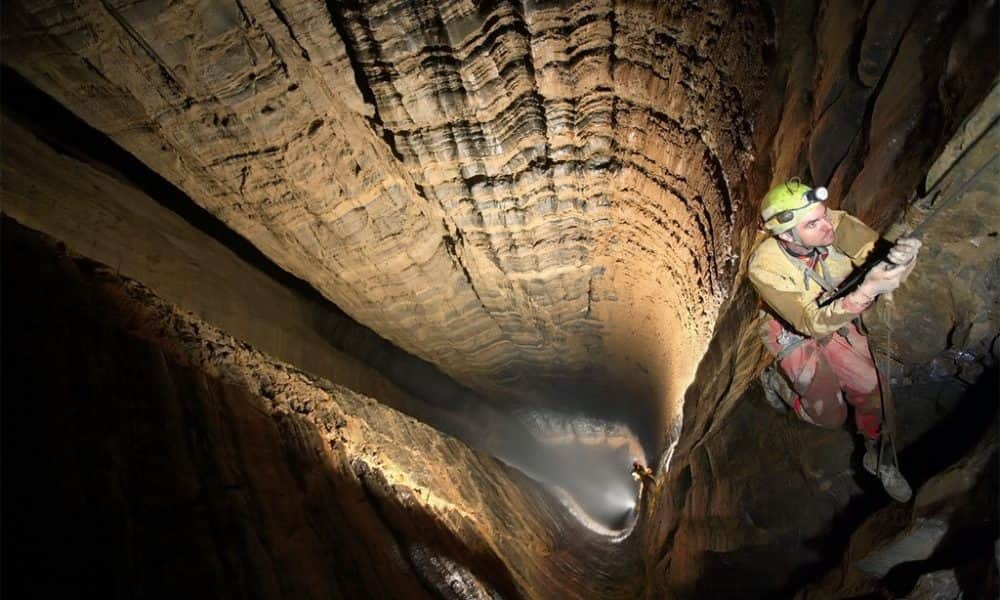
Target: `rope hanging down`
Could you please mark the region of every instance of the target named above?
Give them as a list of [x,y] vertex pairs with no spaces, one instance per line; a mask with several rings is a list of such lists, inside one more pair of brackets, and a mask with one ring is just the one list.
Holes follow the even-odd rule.
[[[895,405],[891,387],[894,377],[893,371],[894,363],[890,357],[892,328],[888,327],[886,333],[886,345],[883,352],[876,352],[869,341],[869,350],[876,362],[878,378],[882,401],[881,403],[883,426],[883,432],[879,439],[876,466],[876,477],[881,467],[887,444],[894,464],[898,467],[898,456]],[[915,238],[921,235],[932,218],[960,197],[985,169],[997,159],[999,155],[995,155],[972,173],[958,190],[936,206],[908,236]],[[861,269],[844,283],[839,291],[820,305],[824,306],[849,292],[860,283],[871,269],[884,262],[887,270],[893,266],[884,256]],[[886,300],[888,313],[892,313],[895,308],[891,295]],[[930,197],[932,192],[945,180],[943,175],[924,199]]]

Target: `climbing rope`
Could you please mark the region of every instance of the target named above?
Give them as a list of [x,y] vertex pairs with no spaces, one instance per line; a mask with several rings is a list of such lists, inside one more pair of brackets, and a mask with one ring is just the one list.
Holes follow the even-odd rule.
[[[892,327],[895,305],[891,295],[886,300],[886,341],[884,352],[878,354],[874,348],[869,348],[876,363],[882,400],[881,405],[883,421],[883,433],[879,438],[878,460],[876,467],[876,475],[878,478],[887,437],[894,465],[899,468],[896,439],[896,428],[894,404],[891,387],[894,377],[894,367],[891,355],[892,347]],[[968,188],[989,165],[995,162],[1000,155],[994,155],[991,159],[985,162],[975,170],[953,194],[934,208],[906,237],[917,238],[922,234],[933,217],[939,214],[963,195]],[[838,292],[825,302],[828,303],[843,295],[861,281],[870,269],[866,269],[860,272],[860,277],[852,277],[853,282],[847,280]],[[922,200],[930,197],[934,190],[944,183],[947,175],[968,151],[968,147],[944,173]],[[976,143],[986,133],[977,136]],[[879,368],[880,354],[883,365]],[[889,263],[883,260],[875,264]],[[886,264],[886,269],[890,268],[891,264]],[[990,127],[997,122],[994,120]]]

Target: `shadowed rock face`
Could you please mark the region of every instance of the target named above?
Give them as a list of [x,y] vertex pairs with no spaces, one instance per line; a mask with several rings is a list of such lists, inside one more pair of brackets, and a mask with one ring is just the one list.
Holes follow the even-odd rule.
[[[855,436],[846,431],[822,431],[766,408],[755,380],[768,358],[755,334],[756,296],[745,282],[735,290],[717,322],[716,333],[686,394],[683,428],[664,487],[651,504],[644,553],[652,588],[677,596],[800,594],[809,597],[849,597],[872,592],[907,598],[922,574],[945,572],[925,581],[940,581],[943,595],[958,574],[965,596],[996,596],[996,565],[954,550],[963,543],[978,556],[996,556],[995,491],[980,497],[969,491],[996,487],[993,467],[972,473],[952,464],[989,464],[990,442],[975,447],[996,417],[1000,279],[1000,217],[995,199],[1000,172],[996,66],[957,60],[997,44],[996,33],[979,25],[996,17],[996,5],[935,3],[908,12],[903,5],[876,2],[868,6],[799,5],[779,11],[778,65],[764,94],[784,95],[784,106],[764,108],[758,120],[762,165],[771,167],[776,182],[807,167],[818,181],[831,181],[832,204],[843,206],[877,226],[895,218],[919,232],[924,245],[916,270],[896,293],[865,314],[864,320],[893,394],[901,465],[919,497],[924,483],[950,499],[930,511],[909,505],[892,509],[876,482],[862,472]],[[935,483],[935,475],[949,467],[970,474],[963,485]],[[971,535],[961,506],[966,503],[986,531]],[[941,536],[932,542],[918,539],[928,518]],[[865,571],[865,559],[884,561],[880,572]],[[870,36],[877,31],[886,37],[875,44]],[[879,72],[877,84],[865,74]],[[823,585],[806,585],[820,577]]]
[[[66,253],[59,245],[6,219],[3,224],[4,342],[5,559],[4,593],[70,597],[161,597],[192,596],[344,598],[388,597],[429,598],[561,597],[572,590],[591,597],[634,597],[638,568],[627,546],[582,527],[553,496],[519,472],[376,401],[275,360],[157,297],[151,290],[99,264]],[[44,428],[51,437],[41,444],[37,428]]]
[[[988,2],[525,2],[87,1],[3,4],[3,63],[112,140],[275,262],[397,348],[325,317],[322,302],[303,300],[253,272],[161,211],[99,167],[76,179],[58,174],[83,168],[31,145],[30,123],[4,121],[4,139],[25,140],[23,149],[3,156],[5,212],[150,285],[157,293],[273,355],[408,412],[497,455],[556,445],[549,467],[589,460],[578,447],[603,443],[628,460],[638,434],[653,463],[675,441],[671,462],[640,510],[641,549],[584,530],[533,484],[435,431],[316,383],[264,402],[269,421],[236,424],[228,435],[296,448],[257,457],[291,479],[301,470],[335,488],[319,500],[303,491],[314,533],[273,554],[323,554],[324,541],[358,533],[357,549],[383,546],[390,557],[354,572],[350,552],[277,568],[225,532],[195,554],[210,560],[239,548],[238,571],[295,571],[239,588],[276,596],[307,590],[355,597],[390,590],[450,597],[679,597],[807,592],[819,595],[880,588],[857,580],[850,558],[909,537],[865,520],[881,508],[866,481],[855,477],[850,433],[818,431],[766,412],[752,383],[765,361],[754,331],[756,300],[739,271],[752,248],[756,199],[773,183],[796,174],[831,187],[832,201],[881,228],[904,211],[911,226],[935,210],[932,186],[963,197],[925,238],[925,258],[895,302],[872,313],[873,334],[891,358],[897,393],[917,400],[900,408],[901,440],[919,457],[924,436],[995,377],[998,327],[996,169],[975,161],[996,153],[996,107],[994,62],[996,5]],[[234,407],[258,406],[259,386],[242,378],[271,359],[237,353],[239,367],[178,355],[164,386],[209,374],[244,390],[226,396]],[[366,432],[315,465],[310,460],[332,433],[298,397],[314,398],[318,385]],[[300,526],[275,499],[281,488],[258,485],[250,505],[283,517],[244,530],[282,536]],[[880,570],[896,594],[912,589],[920,573],[893,571]],[[160,347],[165,341],[144,331],[140,341],[105,348],[118,361],[137,343]],[[915,474],[918,485],[961,458],[960,451]],[[314,505],[365,496],[333,517]],[[211,487],[227,474],[205,469],[192,477]],[[124,303],[155,304],[150,323],[167,310],[143,294]],[[76,376],[102,383],[101,369],[88,364]],[[211,406],[220,394],[210,390],[190,402]],[[177,398],[157,400],[165,415],[176,409]],[[205,422],[199,432],[225,431],[228,425]],[[949,506],[934,506],[933,515],[955,515]],[[991,464],[980,456],[958,464]],[[232,289],[212,293],[215,280]]]

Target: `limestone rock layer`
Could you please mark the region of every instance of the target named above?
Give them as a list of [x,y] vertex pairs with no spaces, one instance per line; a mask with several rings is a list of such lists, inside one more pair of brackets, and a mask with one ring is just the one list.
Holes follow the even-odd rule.
[[763,11],[752,4],[601,2],[548,3],[247,1],[218,2],[92,1],[78,2],[13,2],[4,4],[4,61],[190,195],[288,270],[309,282],[353,317],[460,380],[495,397],[582,375],[664,409],[686,386],[733,276],[731,238],[743,200],[738,192],[751,157],[750,120],[762,81]]
[[3,222],[4,409],[5,505],[5,591],[47,597],[109,596],[113,597],[408,598],[635,597],[639,565],[629,557],[628,547],[584,528],[541,486],[495,459],[476,453],[463,443],[373,400],[273,359],[161,299],[144,286],[103,265],[67,253],[64,247],[5,218]]

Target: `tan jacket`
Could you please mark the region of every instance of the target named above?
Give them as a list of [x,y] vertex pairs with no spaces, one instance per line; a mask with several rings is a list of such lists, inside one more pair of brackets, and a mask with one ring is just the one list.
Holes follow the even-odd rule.
[[[796,264],[783,252],[776,238],[770,236],[757,247],[750,259],[748,274],[750,280],[771,312],[779,316],[799,333],[814,338],[826,337],[854,319],[858,314],[844,309],[840,299],[820,309],[818,303],[824,291],[817,282],[808,280]],[[857,266],[863,263],[878,238],[878,234],[859,220],[843,211],[829,210],[828,214],[835,231],[835,243],[827,249],[830,253],[825,260],[832,283],[837,286]]]

